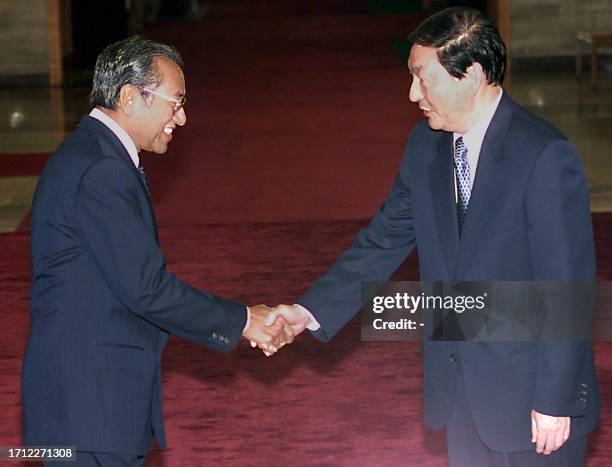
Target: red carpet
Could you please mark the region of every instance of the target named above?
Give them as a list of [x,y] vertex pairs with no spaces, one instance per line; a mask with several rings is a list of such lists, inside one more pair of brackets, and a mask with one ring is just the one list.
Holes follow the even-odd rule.
[[191,223],[292,221],[365,218],[371,215],[384,197],[399,165],[408,132],[418,115],[418,109],[408,101],[409,75],[391,47],[391,40],[410,31],[417,22],[414,17],[343,15],[212,16],[197,24],[163,24],[150,29],[153,36],[176,44],[187,64],[186,77],[188,99],[186,127],[178,129],[168,154],[161,158],[149,157],[146,161],[160,222],[166,225]]
[[[383,199],[398,166],[407,132],[417,119],[416,107],[407,101],[408,77],[391,48],[391,39],[404,35],[419,21],[415,16],[370,16],[337,0],[318,13],[309,2],[265,2],[262,10],[252,2],[225,2],[198,23],[170,23],[151,27],[150,36],[176,44],[187,62],[188,125],[178,130],[167,156],[144,156],[158,214],[161,240],[171,271],[196,286],[248,303],[291,302],[329,266]],[[422,370],[419,346],[411,343],[360,344],[358,321],[353,321],[330,344],[324,345],[305,335],[274,358],[266,358],[244,345],[228,356],[173,338],[164,354],[164,390],[169,452],[152,451],[150,466],[255,465],[446,466],[443,434],[431,432],[422,426]],[[30,276],[27,232],[0,236],[5,252],[0,258],[0,306],[6,329],[0,348],[0,411],[5,417],[0,429],[0,444],[20,444],[19,367],[27,333],[27,298]],[[612,415],[608,401],[612,400],[611,344],[597,344],[597,358],[605,407],[589,460],[589,467],[605,466],[612,455]],[[612,280],[612,214],[595,214],[600,279]],[[398,277],[416,279],[415,259],[405,263]]]
[[[214,352],[174,338],[163,356],[165,409],[170,450],[165,454],[155,450],[151,455],[153,466],[248,465],[445,466],[444,437],[422,427],[421,370],[419,346],[411,343],[360,344],[358,321],[354,321],[326,346],[305,335],[274,358],[266,358],[244,345],[230,355]],[[346,247],[363,221],[339,221],[324,223],[214,225],[161,229],[161,237],[171,270],[196,285],[247,302],[290,301],[324,270],[342,248]],[[3,443],[19,443],[20,426],[18,388],[19,365],[27,330],[26,308],[30,275],[27,255],[28,239],[26,234],[3,235],[2,242],[8,247],[7,254],[0,259],[0,296],[7,329],[1,347],[0,410],[4,417],[0,432]],[[589,466],[605,466],[610,455],[612,430],[610,405],[606,403],[597,435],[593,439]],[[612,399],[611,344],[597,344],[597,357],[601,387],[605,402]],[[611,264],[610,234],[612,225],[612,215],[595,215],[599,257]],[[415,278],[414,260],[404,266],[403,278]],[[601,279],[612,277],[608,271]]]
[[0,154],[0,176],[6,177],[13,176],[35,176],[41,173],[49,157],[49,154],[45,154],[36,153],[34,154]]

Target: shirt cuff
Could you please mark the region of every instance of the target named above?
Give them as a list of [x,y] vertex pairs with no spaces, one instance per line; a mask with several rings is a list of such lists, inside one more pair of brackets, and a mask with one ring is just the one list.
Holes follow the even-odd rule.
[[321,327],[319,323],[314,317],[311,312],[301,305],[299,304],[294,304],[294,306],[298,307],[302,313],[303,313],[309,317],[309,324],[305,327],[309,330],[312,331],[316,331],[320,329]]
[[247,317],[246,322],[246,323],[243,330],[243,334],[246,331],[250,324],[251,314],[250,309],[247,305],[246,310]]

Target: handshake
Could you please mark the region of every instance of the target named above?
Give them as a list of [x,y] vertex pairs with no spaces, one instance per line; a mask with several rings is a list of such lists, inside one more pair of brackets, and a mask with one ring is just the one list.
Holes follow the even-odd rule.
[[250,315],[249,322],[242,335],[250,341],[252,347],[258,347],[263,351],[266,356],[270,356],[277,352],[280,348],[293,341],[294,337],[298,335],[302,332],[310,325],[317,324],[310,313],[302,307],[298,305],[279,305],[273,308],[263,305],[249,307]]

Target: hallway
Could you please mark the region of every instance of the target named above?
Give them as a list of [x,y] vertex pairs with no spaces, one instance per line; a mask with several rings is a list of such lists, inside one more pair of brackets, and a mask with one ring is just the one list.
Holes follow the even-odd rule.
[[[410,76],[394,48],[394,38],[405,36],[423,15],[372,16],[360,11],[340,12],[332,8],[349,2],[341,0],[326,2],[327,11],[313,12],[312,2],[303,1],[304,12],[250,11],[248,1],[225,2],[225,11],[211,11],[198,22],[168,22],[148,26],[147,35],[176,45],[186,63],[188,125],[177,130],[166,156],[143,155],[156,210],[161,245],[168,262],[168,270],[193,285],[244,303],[292,303],[334,260],[382,202],[398,168],[407,135],[421,114],[408,99]],[[327,345],[305,334],[270,360],[243,343],[227,355],[172,337],[163,355],[164,408],[169,451],[154,450],[149,454],[150,467],[218,465],[354,465],[441,467],[446,465],[444,434],[426,429],[422,422],[422,362],[419,342],[361,343],[359,315]],[[87,86],[62,88],[0,89],[0,188],[0,229],[4,252],[0,257],[0,310],[7,327],[7,338],[0,343],[0,411],[5,419],[0,429],[3,444],[20,443],[21,423],[19,381],[21,358],[28,330],[28,295],[31,277],[27,215],[36,180],[48,156],[88,111]],[[514,99],[559,127],[577,147],[586,169],[594,211],[607,213],[594,215],[600,280],[612,279],[612,153],[612,70],[601,71],[597,89],[575,79],[573,69],[562,71],[517,71],[505,87]],[[591,438],[589,467],[604,465],[612,456],[612,407],[612,343],[595,343],[604,406],[598,430]],[[417,280],[416,258],[412,255],[393,279]],[[266,4],[284,5],[286,0],[272,0]]]

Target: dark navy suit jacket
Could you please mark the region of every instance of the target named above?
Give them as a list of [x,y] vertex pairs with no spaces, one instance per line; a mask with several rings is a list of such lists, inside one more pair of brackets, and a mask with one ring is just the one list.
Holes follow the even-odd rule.
[[[385,202],[367,228],[358,234],[353,244],[298,302],[310,310],[322,326],[315,336],[323,340],[329,340],[361,307],[361,280],[385,281],[416,245],[418,249],[421,279],[427,281],[594,281],[595,257],[588,192],[582,166],[573,147],[558,130],[520,106],[504,94],[486,133],[480,155],[466,219],[461,237],[458,233],[453,177],[452,133],[431,130],[424,121],[412,130],[397,178]],[[600,405],[591,344],[578,342],[425,342],[423,347],[425,419],[430,427],[437,429],[445,426],[451,410],[459,364],[465,378],[470,409],[481,440],[491,449],[504,452],[532,450],[530,416],[531,408],[549,415],[572,416],[571,439],[583,436],[595,427]]]
[[133,454],[145,454],[154,438],[165,448],[161,403],[160,357],[169,333],[174,333],[187,339],[220,351],[230,351],[237,344],[246,321],[246,311],[244,306],[192,288],[167,272],[164,258],[158,244],[156,224],[152,205],[139,174],[121,142],[103,123],[86,116],[50,159],[38,183],[32,206],[31,245],[33,272],[30,304],[31,326],[22,370],[22,394],[25,443],[32,445],[76,445],[78,450]]

